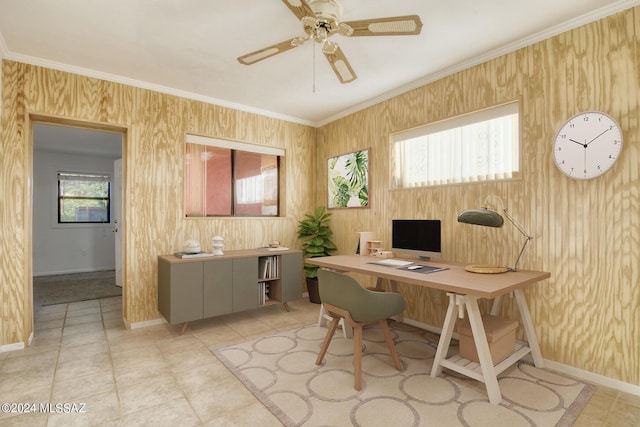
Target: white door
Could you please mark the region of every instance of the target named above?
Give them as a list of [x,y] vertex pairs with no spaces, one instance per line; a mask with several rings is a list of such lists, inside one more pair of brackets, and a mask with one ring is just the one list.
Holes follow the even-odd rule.
[[112,191],[112,197],[114,217],[114,224],[113,231],[115,235],[115,275],[116,285],[122,287],[123,278],[122,277],[122,234],[124,231],[124,223],[122,219],[122,159],[118,159],[114,161],[114,177]]

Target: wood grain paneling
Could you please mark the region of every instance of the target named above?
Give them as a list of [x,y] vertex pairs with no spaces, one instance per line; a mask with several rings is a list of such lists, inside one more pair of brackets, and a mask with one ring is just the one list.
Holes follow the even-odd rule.
[[[524,239],[508,224],[500,230],[457,224],[456,217],[461,209],[479,206],[488,194],[497,195],[534,237],[521,267],[551,271],[551,279],[526,290],[544,358],[633,384],[640,385],[640,291],[637,261],[640,257],[639,151],[640,89],[639,53],[640,9],[636,7],[508,54],[411,91],[318,129],[318,160],[370,146],[370,208],[365,210],[333,210],[336,241],[343,254],[354,250],[356,231],[374,231],[389,249],[391,219],[396,218],[440,218],[443,222],[443,256],[457,262],[513,264]],[[521,115],[521,178],[510,181],[393,191],[389,189],[388,134],[513,100],[519,100]],[[624,131],[623,155],[612,170],[598,179],[584,182],[568,179],[557,170],[552,159],[552,141],[563,121],[583,110],[601,110],[617,118]],[[407,302],[407,317],[435,326],[442,324],[446,299],[429,291],[408,286],[401,288]],[[319,161],[316,204],[326,204],[326,165]],[[517,306],[507,298],[502,314],[517,319]]]
[[[28,190],[31,180],[31,138],[28,130],[32,120],[43,120],[66,124],[110,128],[114,126],[125,133],[124,148],[124,261],[123,318],[128,325],[158,318],[157,305],[157,256],[178,250],[186,238],[197,238],[207,249],[214,235],[224,236],[226,249],[254,248],[275,239],[292,248],[299,247],[296,237],[297,220],[315,207],[306,195],[313,193],[313,174],[309,173],[315,163],[315,132],[313,128],[146,90],[5,60],[2,64],[2,123],[0,189],[0,226],[2,230],[0,272],[0,345],[26,341],[32,330],[33,309],[31,275],[31,194]],[[282,148],[286,151],[281,209],[285,216],[280,218],[184,219],[183,180],[185,137],[187,133],[238,140]]]

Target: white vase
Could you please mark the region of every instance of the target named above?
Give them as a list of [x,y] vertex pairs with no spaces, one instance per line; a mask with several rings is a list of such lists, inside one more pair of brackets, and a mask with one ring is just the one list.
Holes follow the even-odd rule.
[[220,236],[216,236],[212,238],[212,254],[215,255],[223,255],[223,253],[222,249],[224,245],[223,244],[224,239]]

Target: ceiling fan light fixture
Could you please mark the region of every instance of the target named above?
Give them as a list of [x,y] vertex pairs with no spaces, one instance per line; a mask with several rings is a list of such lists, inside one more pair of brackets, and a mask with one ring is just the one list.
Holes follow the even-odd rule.
[[[340,21],[342,9],[339,3],[335,0],[281,0],[301,22],[306,36],[293,38],[236,58],[241,64],[249,65],[262,60],[300,46],[310,39],[322,45],[322,51],[341,83],[349,83],[357,78],[356,74],[337,43],[329,42],[328,39],[336,33],[348,37],[399,35],[419,35],[423,24],[418,15],[395,16],[344,22]],[[314,93],[315,91],[315,52],[314,54]]]
[[313,11],[316,17],[322,19],[329,21],[339,22],[341,13],[340,6],[333,0],[310,0],[306,2]]
[[325,42],[323,45],[323,46],[322,50],[324,54],[333,54],[337,52],[338,46],[336,43],[330,42]]

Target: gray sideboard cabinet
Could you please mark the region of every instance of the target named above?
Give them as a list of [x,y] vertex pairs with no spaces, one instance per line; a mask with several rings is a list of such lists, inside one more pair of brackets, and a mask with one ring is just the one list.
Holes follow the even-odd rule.
[[158,257],[158,310],[170,324],[183,323],[181,334],[185,330],[188,322],[251,309],[266,305],[281,303],[288,310],[287,301],[301,298],[303,285],[303,263],[302,252],[297,250],[276,251],[272,252],[265,249],[227,251],[221,256],[194,258],[180,258],[173,255],[163,255]]

